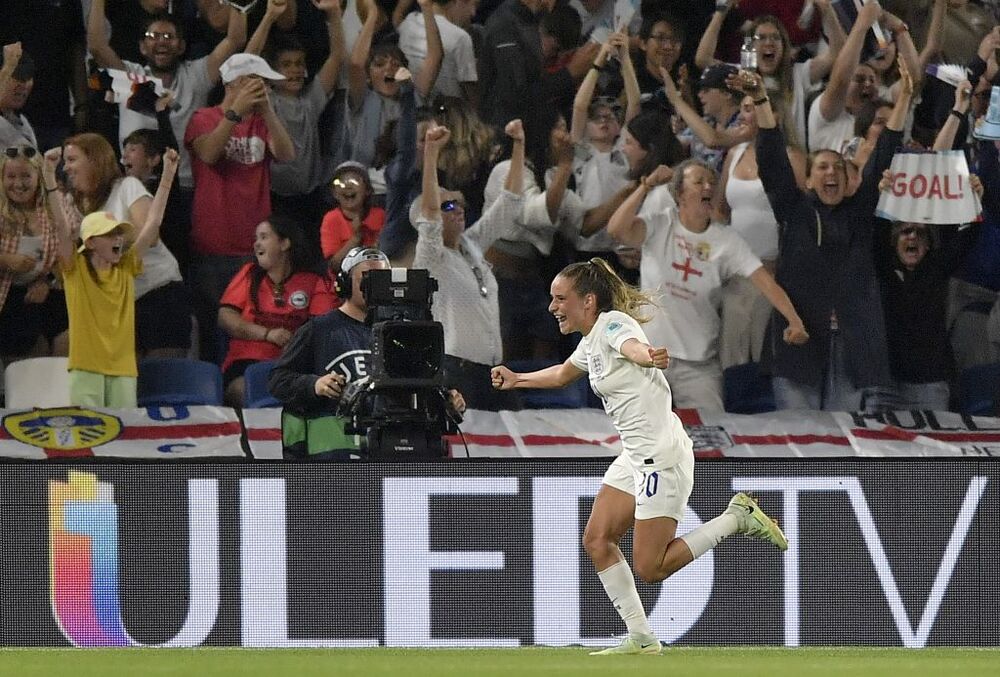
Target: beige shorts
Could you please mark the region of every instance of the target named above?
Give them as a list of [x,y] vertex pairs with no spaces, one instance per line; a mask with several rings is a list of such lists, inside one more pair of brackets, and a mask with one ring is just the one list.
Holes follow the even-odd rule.
[[694,455],[688,455],[679,463],[671,467],[657,470],[646,470],[635,466],[623,455],[619,455],[610,465],[603,478],[603,483],[635,497],[635,519],[639,520],[660,517],[669,517],[680,523],[693,487]]

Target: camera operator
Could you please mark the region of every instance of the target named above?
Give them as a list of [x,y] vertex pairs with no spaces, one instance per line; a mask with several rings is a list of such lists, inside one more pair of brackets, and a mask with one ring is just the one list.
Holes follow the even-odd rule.
[[[359,456],[359,448],[354,436],[344,433],[345,418],[333,415],[347,385],[369,375],[372,335],[372,328],[365,323],[367,304],[361,289],[361,281],[364,271],[390,268],[387,256],[378,249],[355,247],[343,260],[335,289],[344,302],[340,307],[311,320],[298,329],[275,364],[269,379],[269,390],[284,406],[282,414],[283,443],[286,459],[345,459]],[[460,413],[466,409],[461,393],[451,390],[448,407]]]

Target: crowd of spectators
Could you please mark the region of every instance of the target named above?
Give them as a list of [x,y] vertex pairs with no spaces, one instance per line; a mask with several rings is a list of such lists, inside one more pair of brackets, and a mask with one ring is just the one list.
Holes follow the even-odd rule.
[[[883,407],[948,409],[958,372],[974,364],[1000,361],[1000,178],[997,143],[974,135],[986,116],[1000,117],[1000,41],[1000,0],[868,0],[860,9],[839,0],[632,0],[62,0],[40,3],[12,0],[0,4],[0,361],[73,353],[58,259],[58,222],[79,239],[81,222],[95,211],[140,230],[148,220],[167,152],[178,151],[177,181],[168,185],[159,236],[134,263],[134,319],[137,356],[199,356],[223,365],[229,403],[242,402],[242,372],[255,361],[275,359],[300,325],[342,303],[332,288],[346,256],[357,247],[379,247],[395,265],[429,268],[441,284],[432,312],[445,325],[446,374],[472,408],[509,408],[519,403],[489,389],[489,367],[507,359],[562,360],[574,350],[548,309],[551,279],[568,263],[598,256],[656,300],[648,333],[673,359],[665,373],[679,405],[721,410],[723,369],[753,361],[774,377],[778,408],[851,409]],[[977,223],[932,226],[885,221],[874,214],[883,171],[899,148],[963,151],[982,195],[983,218]],[[43,153],[61,148],[53,180],[44,175]],[[930,75],[936,64],[960,73],[959,82]]]

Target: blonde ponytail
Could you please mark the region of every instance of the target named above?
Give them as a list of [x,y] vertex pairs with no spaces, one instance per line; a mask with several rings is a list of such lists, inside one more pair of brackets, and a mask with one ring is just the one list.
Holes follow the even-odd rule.
[[654,303],[652,297],[622,280],[606,260],[596,257],[586,262],[574,263],[564,268],[559,275],[571,281],[576,292],[582,296],[593,293],[597,299],[598,313],[613,310],[625,313],[640,323],[648,322],[650,318],[640,312],[642,307]]

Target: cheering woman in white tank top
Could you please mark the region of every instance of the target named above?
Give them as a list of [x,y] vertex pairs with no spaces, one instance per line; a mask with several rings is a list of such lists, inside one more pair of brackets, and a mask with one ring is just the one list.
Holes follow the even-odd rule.
[[[741,103],[740,120],[753,134],[753,138],[730,149],[726,158],[716,196],[716,219],[723,223],[727,222],[748,244],[770,273],[774,273],[779,244],[778,225],[759,177],[754,139],[757,131],[755,109],[751,97],[745,97]],[[737,277],[730,280],[723,289],[719,351],[721,368],[759,360],[772,306],[759,290],[746,278]],[[788,145],[787,152],[799,186],[805,186],[805,154],[796,147]]]

